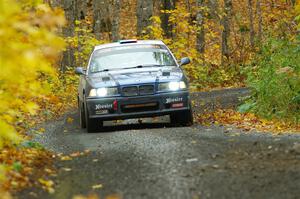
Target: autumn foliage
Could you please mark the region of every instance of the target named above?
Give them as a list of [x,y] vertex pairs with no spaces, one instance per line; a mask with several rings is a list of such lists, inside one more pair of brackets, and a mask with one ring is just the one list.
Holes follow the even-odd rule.
[[[65,93],[60,92],[65,78],[59,79],[59,74],[55,65],[58,58],[65,45],[64,39],[56,35],[65,22],[64,14],[61,9],[51,8],[40,1],[28,1],[0,0],[0,66],[1,71],[0,76],[0,147],[1,151],[0,156],[1,170],[0,174],[2,179],[4,171],[13,172],[8,175],[10,184],[18,182],[12,186],[18,187],[28,183],[27,175],[31,173],[30,169],[37,163],[39,158],[48,158],[49,154],[44,151],[30,147],[25,149],[19,145],[23,143],[24,133],[28,128],[32,127],[38,122],[42,121],[46,113],[55,113],[58,109],[57,105],[64,103],[62,99],[65,99]],[[45,165],[43,161],[37,164]],[[63,93],[64,97],[60,97]]]
[[[73,75],[73,68],[77,66],[86,66],[88,57],[93,47],[117,38],[122,39],[138,38],[143,39],[159,39],[164,41],[174,53],[177,59],[188,56],[193,62],[183,68],[190,79],[192,90],[206,90],[216,88],[250,86],[254,94],[247,99],[245,104],[239,107],[240,113],[230,110],[226,111],[220,110],[212,114],[206,114],[198,118],[201,124],[222,123],[235,125],[248,130],[255,128],[264,131],[273,131],[280,132],[298,128],[300,111],[300,59],[299,55],[300,1],[264,0],[218,0],[214,1],[202,0],[176,0],[172,7],[166,8],[163,4],[167,1],[153,1],[152,13],[147,13],[150,17],[143,22],[138,16],[146,9],[137,6],[149,1],[132,0],[128,1],[108,1],[112,2],[124,2],[120,5],[116,3],[106,5],[109,15],[99,19],[92,1],[71,1],[87,5],[83,12],[74,5],[79,14],[70,9],[65,9],[66,14],[58,6],[65,6],[61,1],[23,0],[0,0],[0,150],[0,175],[7,171],[10,182],[5,184],[6,187],[17,186],[23,187],[30,181],[27,176],[32,174],[31,168],[43,164],[42,158],[47,159],[52,155],[34,147],[22,147],[25,131],[43,120],[58,116],[76,104],[76,86],[78,77]],[[45,186],[50,183],[42,179],[39,183]],[[260,119],[257,115],[272,120]]]

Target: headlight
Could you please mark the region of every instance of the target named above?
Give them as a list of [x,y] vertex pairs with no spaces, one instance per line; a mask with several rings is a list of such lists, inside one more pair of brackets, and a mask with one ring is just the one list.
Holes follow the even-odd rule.
[[181,82],[172,82],[164,83],[160,83],[159,86],[158,90],[161,91],[175,91],[185,89],[187,88],[186,83],[183,81],[179,81]]
[[101,88],[97,89],[97,96],[102,97],[107,96],[108,90],[107,92],[107,88]]
[[89,97],[100,97],[113,96],[118,94],[118,89],[114,87],[110,88],[105,88],[91,89],[89,95]]

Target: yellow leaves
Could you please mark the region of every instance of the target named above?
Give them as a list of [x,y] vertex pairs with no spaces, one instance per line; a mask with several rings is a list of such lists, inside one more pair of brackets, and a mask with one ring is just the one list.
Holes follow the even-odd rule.
[[81,156],[88,155],[86,154],[90,153],[90,150],[86,150],[83,152],[74,152],[68,155],[60,154],[62,153],[58,154],[58,158],[59,157],[61,161],[69,161],[73,159],[73,158],[77,158]]
[[36,114],[38,109],[39,109],[39,106],[35,103],[31,102],[27,102],[29,103],[26,103],[24,107],[24,111],[30,113],[28,114],[34,115]]
[[[53,169],[49,166],[52,164],[52,157],[51,159],[52,154],[46,151],[41,150],[36,146],[32,144],[26,144],[25,148],[21,147],[17,148],[11,147],[6,147],[0,151],[0,163],[6,164],[6,168],[0,172],[5,171],[7,178],[7,180],[2,183],[3,188],[7,190],[13,189],[18,190],[18,189],[30,186],[37,181],[38,178],[44,179],[46,175],[54,175],[55,173]],[[29,180],[29,176],[31,176]]]
[[10,193],[4,191],[0,189],[0,194],[2,199],[12,199],[14,198],[10,195],[12,194],[8,194]]
[[60,160],[64,161],[68,161],[73,159],[69,156],[62,156],[60,159]]
[[300,1],[298,0],[296,0],[296,2],[295,9],[296,13],[300,15]]
[[20,140],[20,137],[18,137],[14,128],[5,122],[0,118],[0,147],[1,149],[3,145],[5,140],[7,141],[16,142]]
[[79,195],[74,196],[72,199],[101,199],[95,194],[91,194],[87,196]]
[[300,131],[300,126],[298,125],[292,125],[292,124],[281,121],[274,120],[270,121],[265,119],[262,119],[258,117],[252,113],[240,113],[230,109],[228,110],[218,110],[212,113],[202,114],[198,115],[198,120],[201,124],[206,125],[211,125],[212,123],[217,124],[229,125],[233,125],[244,130],[248,131],[253,130],[265,132],[271,132],[275,134],[286,132],[292,132],[299,133]]
[[72,122],[73,124],[74,119],[70,117],[67,118],[67,123],[71,124]]
[[46,180],[41,178],[39,179],[38,180],[40,184],[41,184],[43,188],[51,194],[53,194],[55,191],[53,187],[54,186],[54,182],[51,180]]
[[45,129],[43,128],[41,128],[37,131],[40,133],[44,133],[45,131]]
[[3,143],[2,139],[10,140],[16,138],[16,133],[13,128],[8,124],[13,124],[22,113],[35,115],[40,107],[31,99],[41,97],[48,91],[44,85],[43,76],[51,77],[56,74],[52,71],[56,70],[51,65],[56,59],[64,45],[64,41],[55,34],[55,29],[63,25],[65,21],[63,11],[58,9],[51,9],[48,5],[35,2],[33,3],[22,1],[6,0],[8,1],[1,1],[0,12],[0,41],[1,45],[0,52],[1,67],[0,80],[1,81],[0,88],[1,93],[0,100],[0,143]]
[[5,174],[4,176],[5,173],[5,169],[3,165],[0,165],[0,181],[3,181],[4,179]]
[[[49,82],[53,82],[57,74],[52,64],[56,61],[61,51],[64,47],[64,41],[56,35],[56,30],[65,23],[63,11],[59,9],[53,9],[39,0],[19,1],[11,0],[0,1],[0,62],[1,68],[0,81],[0,163],[11,165],[7,171],[10,181],[5,183],[5,187],[23,187],[31,183],[27,176],[32,173],[33,162],[42,165],[46,165],[42,158],[47,159],[47,153],[33,149],[23,149],[15,150],[13,147],[5,150],[1,147],[8,146],[21,140],[17,132],[24,132],[25,127],[28,128],[36,122],[28,118],[36,115],[41,107],[49,104],[45,95],[48,94],[54,84],[50,85]],[[41,184],[46,187],[49,192],[53,192],[51,182],[40,180]],[[13,160],[17,162],[10,162]]]

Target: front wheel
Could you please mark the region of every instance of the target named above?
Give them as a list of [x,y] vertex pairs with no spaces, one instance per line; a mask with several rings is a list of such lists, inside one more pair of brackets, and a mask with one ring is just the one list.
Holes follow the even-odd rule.
[[87,117],[85,117],[87,132],[90,133],[97,132],[101,131],[101,129],[103,126],[103,121],[95,118],[89,118],[89,114],[87,109],[85,107],[85,114],[86,112],[85,116]]
[[79,115],[80,123],[80,127],[84,129],[85,127],[86,129],[86,121],[85,110],[84,105],[83,103],[79,101],[79,106],[78,104],[79,108]]
[[177,124],[184,126],[189,126],[193,125],[193,114],[191,109],[188,110],[179,112],[171,114],[170,115],[170,119],[172,124],[175,125],[179,125]]

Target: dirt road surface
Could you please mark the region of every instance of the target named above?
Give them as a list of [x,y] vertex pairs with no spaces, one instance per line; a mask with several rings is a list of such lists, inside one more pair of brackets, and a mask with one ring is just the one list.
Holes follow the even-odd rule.
[[[56,165],[59,174],[55,179],[55,193],[51,194],[36,188],[25,190],[17,194],[17,198],[38,198],[71,199],[74,195],[96,193],[102,198],[114,194],[125,199],[145,198],[166,199],[180,199],[189,198],[193,199],[214,198],[260,198],[264,199],[269,198],[275,199],[284,198],[300,198],[300,136],[287,134],[276,136],[267,133],[243,132],[232,127],[214,126],[206,127],[196,124],[191,127],[178,127],[169,125],[168,117],[156,119],[144,119],[141,125],[138,120],[131,120],[121,123],[105,122],[106,128],[104,132],[88,134],[78,126],[78,113],[74,111],[57,120],[45,124],[46,131],[43,135],[36,137],[36,141],[41,142],[46,148],[58,153],[70,154],[74,152],[90,150],[88,154],[65,161],[57,160]],[[74,118],[72,123],[67,122],[67,118]]]

